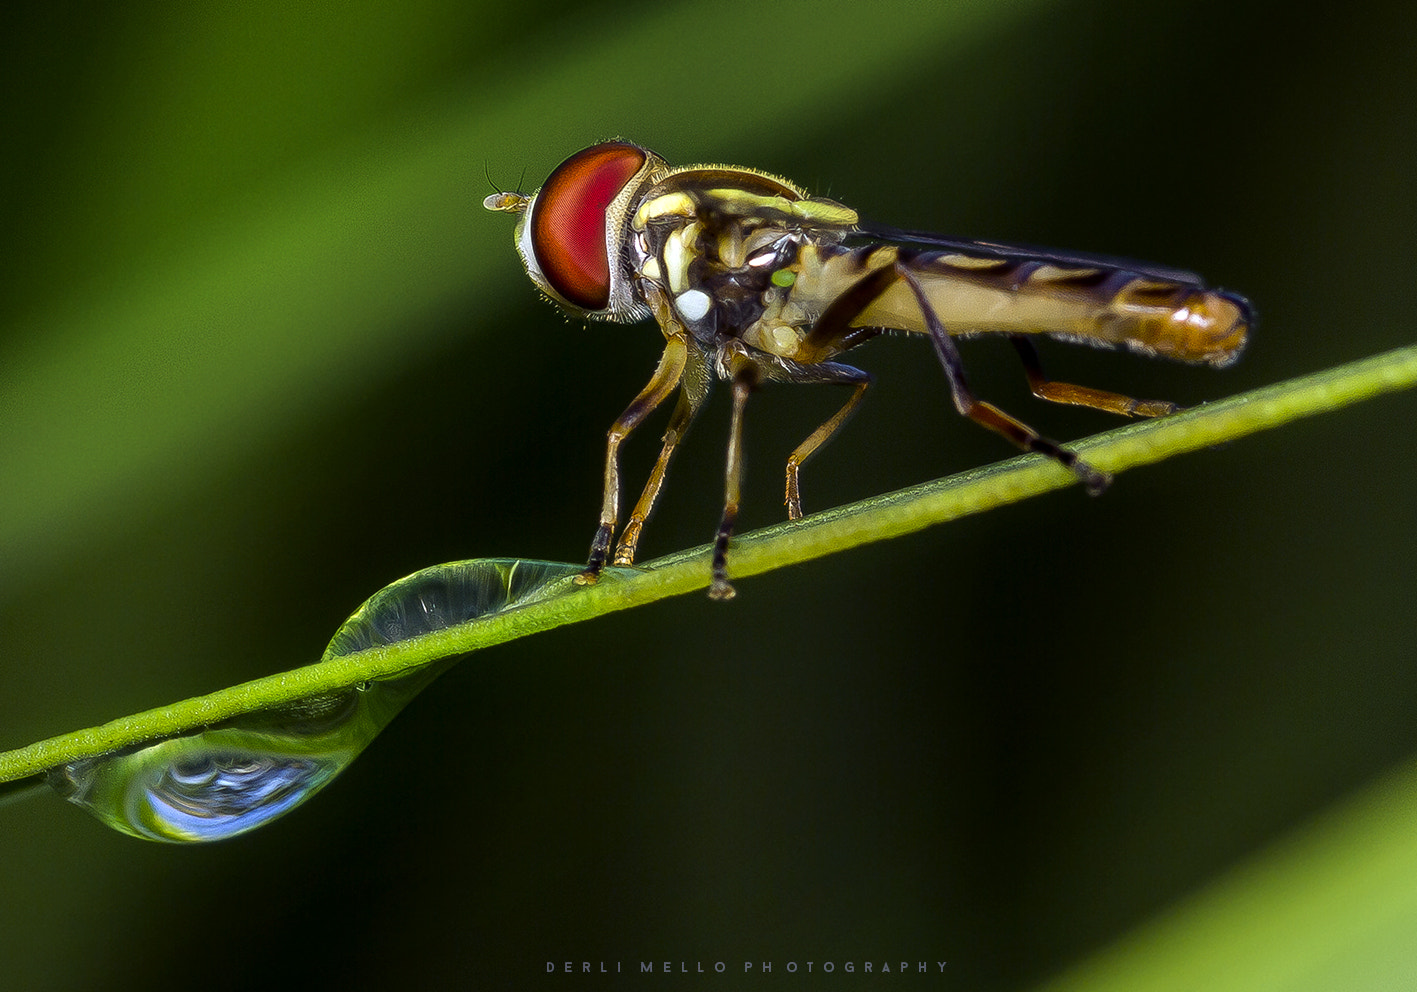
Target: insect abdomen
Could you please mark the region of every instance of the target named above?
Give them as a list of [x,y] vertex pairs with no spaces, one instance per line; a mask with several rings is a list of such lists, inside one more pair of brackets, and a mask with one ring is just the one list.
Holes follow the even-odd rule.
[[1254,317],[1246,300],[1226,293],[1185,284],[1164,282],[1144,277],[1130,278],[1101,307],[1093,334],[1081,335],[1082,339],[1181,361],[1211,364],[1218,367],[1232,363],[1241,353]]
[[[1248,302],[1241,298],[1180,277],[1174,279],[1103,265],[1070,265],[1049,261],[980,257],[946,252],[927,252],[900,259],[917,278],[945,327],[953,334],[996,333],[1041,333],[1087,344],[1118,347],[1176,360],[1223,366],[1233,362],[1242,350],[1253,318]],[[885,326],[914,331],[925,331],[917,302],[906,285],[892,286],[853,323],[862,326]]]

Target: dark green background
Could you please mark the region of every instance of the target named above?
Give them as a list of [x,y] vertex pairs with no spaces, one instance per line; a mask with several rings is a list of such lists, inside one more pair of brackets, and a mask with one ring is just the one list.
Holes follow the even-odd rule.
[[[1223,374],[1054,345],[1044,355],[1059,378],[1192,404],[1411,342],[1417,17],[1410,3],[991,3],[515,5],[423,1],[389,5],[13,5],[3,16],[5,261],[0,286],[0,748],[313,661],[344,616],[384,583],[438,561],[490,556],[579,560],[593,531],[605,428],[649,375],[660,346],[654,327],[570,324],[536,298],[512,253],[508,221],[480,211],[488,181],[530,189],[570,151],[618,133],[679,162],[722,160],[765,168],[897,225],[1123,254],[1194,269],[1253,298],[1263,317],[1244,361]],[[329,790],[294,816],[238,842],[187,850],[130,841],[47,796],[0,810],[0,975],[8,988],[277,985],[531,988],[551,961],[772,961],[780,983],[788,960],[950,960],[943,988],[1023,989],[1093,952],[1416,753],[1412,393],[1127,474],[1095,501],[1074,490],[744,583],[731,606],[688,597],[486,651],[444,676]],[[803,473],[809,511],[1007,457],[1003,443],[955,417],[928,346],[889,338],[858,354],[880,383],[846,433]],[[717,519],[726,406],[721,392],[689,440],[641,549],[648,558],[707,540]],[[765,389],[750,407],[746,529],[778,520],[784,454],[833,408],[827,391]],[[979,391],[1062,439],[1100,431],[1110,420],[1030,401],[1008,346],[980,340],[964,351]],[[650,429],[626,457],[637,481],[656,446]]]

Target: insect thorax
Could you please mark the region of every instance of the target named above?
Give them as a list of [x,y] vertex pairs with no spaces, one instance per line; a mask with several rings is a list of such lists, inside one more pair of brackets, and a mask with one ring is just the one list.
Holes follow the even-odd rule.
[[[820,312],[819,291],[802,292],[822,285],[824,267],[855,220],[855,213],[830,201],[795,198],[795,191],[764,189],[763,178],[751,173],[750,183],[728,186],[723,172],[702,177],[691,172],[669,176],[644,198],[631,221],[630,254],[633,276],[651,309],[682,325],[701,345],[713,350],[735,337],[757,350],[794,359],[805,334]],[[712,185],[704,184],[703,177],[718,181]]]

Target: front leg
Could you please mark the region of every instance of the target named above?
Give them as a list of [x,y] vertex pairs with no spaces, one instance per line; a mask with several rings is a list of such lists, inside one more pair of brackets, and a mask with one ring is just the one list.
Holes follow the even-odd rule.
[[616,547],[613,562],[617,565],[633,565],[641,532],[656,502],[675,450],[694,420],[708,395],[713,381],[702,351],[692,344],[688,350],[687,363],[680,382],[680,395],[662,440],[661,452],[641,494],[626,523]]
[[608,432],[603,501],[599,525],[593,541],[587,567],[575,580],[580,584],[592,584],[596,582],[607,560],[618,519],[619,494],[620,486],[618,456],[619,447],[635,428],[665,400],[679,384],[687,363],[690,345],[681,331],[670,336],[655,372],[644,388],[614,423]]

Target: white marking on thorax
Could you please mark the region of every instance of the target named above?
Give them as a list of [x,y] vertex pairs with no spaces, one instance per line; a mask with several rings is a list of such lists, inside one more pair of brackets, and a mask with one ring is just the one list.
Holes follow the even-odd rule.
[[688,321],[696,322],[704,317],[710,309],[711,300],[708,294],[701,290],[691,289],[678,294],[675,299],[676,306],[680,314]]

